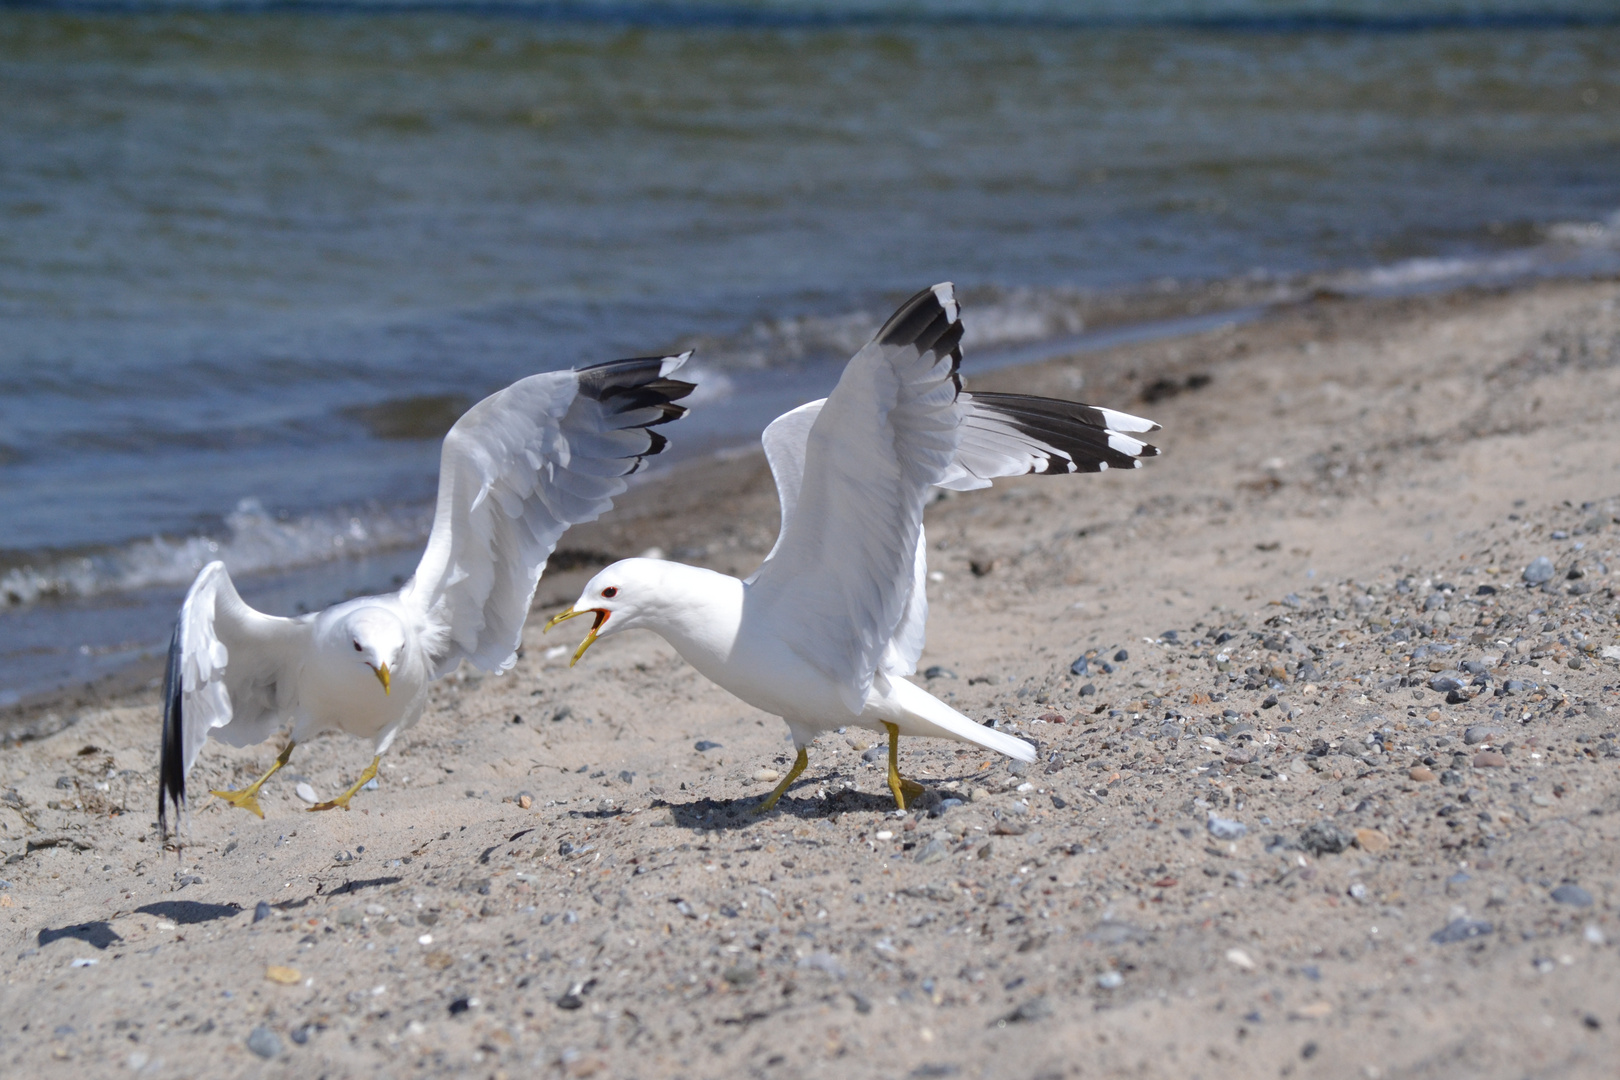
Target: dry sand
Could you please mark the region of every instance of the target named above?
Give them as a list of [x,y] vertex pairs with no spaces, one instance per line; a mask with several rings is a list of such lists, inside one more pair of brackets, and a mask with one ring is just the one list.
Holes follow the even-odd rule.
[[[1060,394],[1148,413],[1163,423],[1165,456],[1134,475],[1018,480],[931,507],[931,690],[1041,746],[1029,769],[954,743],[907,742],[902,766],[930,788],[921,812],[896,816],[861,734],[823,737],[804,780],[771,816],[750,813],[790,752],[783,725],[712,688],[650,634],[608,640],[570,671],[532,619],[525,654],[511,675],[446,680],[352,813],[305,814],[296,781],[330,795],[366,763],[367,746],[338,736],[304,746],[265,792],[266,820],[199,798],[183,853],[160,845],[153,830],[158,712],[152,689],[83,709],[68,729],[0,751],[1,1070],[7,1075],[798,1077],[1611,1077],[1620,1073],[1620,772],[1615,563],[1620,514],[1620,286],[1608,281],[1395,301],[1318,299],[1257,324],[999,374],[985,385]],[[774,534],[775,500],[761,459],[749,456],[639,492],[611,521],[571,534],[571,546],[617,556],[659,544],[675,556],[746,573]],[[277,751],[208,746],[192,790],[243,782]],[[572,601],[588,566],[542,582],[541,610]],[[1522,573],[1539,556],[1553,562],[1551,581],[1532,589]]]

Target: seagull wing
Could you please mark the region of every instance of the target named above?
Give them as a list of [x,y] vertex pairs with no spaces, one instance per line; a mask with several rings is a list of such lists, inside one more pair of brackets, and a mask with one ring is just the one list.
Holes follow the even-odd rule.
[[[960,491],[986,487],[996,478],[1037,473],[1101,472],[1111,468],[1140,467],[1140,458],[1157,456],[1158,448],[1134,436],[1160,428],[1150,420],[1086,404],[1026,395],[958,392],[953,409],[960,430],[953,458],[932,484]],[[749,583],[761,577],[782,549],[797,516],[812,431],[829,399],[823,399],[805,404],[777,418],[764,432],[761,440],[780,496],[781,528],[775,545]],[[927,616],[925,535],[919,523],[910,577],[903,588],[902,614],[878,660],[878,668],[890,675],[912,675],[925,643],[924,630]]]
[[213,732],[230,745],[245,746],[266,740],[297,710],[299,673],[312,641],[311,621],[268,616],[247,605],[239,596],[222,562],[206,565],[196,578],[182,605],[171,642],[165,686],[158,814],[161,832],[167,833],[166,810],[172,805],[178,818],[186,803],[186,778],[202,746]]
[[[808,412],[789,413],[766,446],[782,494],[783,528],[771,555],[751,580],[750,601],[775,614],[787,644],[836,683],[845,705],[857,713],[913,594],[923,509],[929,486],[948,475],[959,441],[957,410],[960,320],[951,285],[942,283],[909,299],[846,366],[838,384],[808,425],[801,459],[788,446]],[[797,459],[799,475],[796,495],[782,481]]]
[[673,403],[689,394],[695,385],[668,378],[691,354],[629,359],[528,377],[477,403],[454,426],[444,440],[436,514],[424,556],[399,598],[420,621],[436,678],[450,671],[465,657],[487,671],[511,668],[538,580],[562,533],[572,524],[594,520],[608,510],[645,457],[660,452],[667,441],[651,428],[683,416],[686,408]]

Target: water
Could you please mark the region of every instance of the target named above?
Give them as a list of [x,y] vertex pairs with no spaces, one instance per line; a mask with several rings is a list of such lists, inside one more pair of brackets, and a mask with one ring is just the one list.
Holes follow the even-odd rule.
[[107,671],[161,642],[177,595],[203,562],[222,555],[264,604],[322,603],[408,572],[435,482],[436,435],[464,404],[532,371],[697,344],[705,406],[673,433],[688,455],[751,436],[779,404],[815,395],[893,302],[920,285],[952,278],[968,302],[970,364],[1029,357],[1073,342],[1120,298],[1223,280],[1250,299],[1320,281],[1370,291],[1615,268],[1620,239],[1620,25],[1608,3],[971,2],[513,3],[476,6],[44,7],[0,9],[0,695],[24,694]]

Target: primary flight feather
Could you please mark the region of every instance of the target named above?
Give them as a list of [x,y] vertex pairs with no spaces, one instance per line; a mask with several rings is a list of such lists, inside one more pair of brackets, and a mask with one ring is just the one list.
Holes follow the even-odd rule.
[[908,681],[923,647],[927,607],[923,510],[934,487],[964,490],[988,486],[995,477],[1132,468],[1159,451],[1136,436],[1159,427],[1149,420],[1084,404],[1020,395],[966,393],[959,380],[961,318],[953,287],[944,282],[909,298],[848,364],[831,396],[781,415],[762,437],[781,503],[781,534],[760,568],[746,580],[663,560],[639,558],[613,564],[594,577],[577,602],[546,625],[591,612],[595,622],[574,659],[600,637],[642,627],[660,634],[695,668],[730,693],[787,721],[798,751],[794,767],[760,807],[769,810],[807,765],[806,748],[819,732],[851,725],[888,733],[889,785],[900,808],[918,788],[898,776],[897,747],[901,734],[966,740],[1029,762],[1035,756],[1031,744],[977,723]]
[[259,613],[241,600],[222,562],[202,569],[183,603],[170,646],[165,690],[158,813],[161,830],[167,831],[167,810],[184,811],[187,775],[210,735],[237,747],[263,742],[290,723],[291,739],[273,767],[246,789],[213,793],[261,816],[257,790],[289,757],[295,745],[324,731],[339,730],[375,740],[373,762],[348,792],[314,809],[346,808],[352,795],[376,774],[378,761],[398,734],[421,718],[430,682],[454,670],[463,659],[492,672],[511,668],[539,577],[564,530],[605,513],[646,457],[661,452],[666,440],[652,428],[685,415],[678,402],[695,387],[670,377],[690,356],[620,360],[527,377],[476,404],[457,421],[443,442],[436,510],[425,552],[413,576],[398,593],[358,598],[312,614],[288,619]]

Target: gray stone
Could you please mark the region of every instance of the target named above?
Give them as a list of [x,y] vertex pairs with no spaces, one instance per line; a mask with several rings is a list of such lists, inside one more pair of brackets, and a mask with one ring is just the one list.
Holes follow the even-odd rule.
[[724,748],[722,744],[709,740],[698,740],[694,745],[694,749],[699,752],[705,752],[711,750]]
[[1072,675],[1079,677],[1085,677],[1090,674],[1089,663],[1089,658],[1085,656],[1081,656],[1074,661],[1070,666],[1069,670]]
[[876,762],[884,758],[887,752],[886,746],[881,744],[870,747],[862,753],[861,757],[863,761],[870,763]]
[[1464,734],[1464,742],[1470,746],[1508,735],[1505,728],[1488,725],[1474,725],[1467,728]]
[[925,679],[932,680],[937,678],[958,679],[957,673],[952,670],[939,665],[932,665],[923,672]]
[[1429,680],[1427,685],[1432,690],[1442,693],[1461,690],[1466,686],[1466,682],[1461,677],[1459,672],[1453,670],[1435,674]]
[[1050,1017],[1054,1011],[1049,1001],[1044,997],[1037,997],[1021,1004],[1011,1012],[1001,1018],[1000,1023],[1017,1023],[1038,1021]]
[[947,845],[938,839],[932,839],[918,851],[915,860],[919,864],[928,864],[942,860],[948,855]]
[[256,923],[270,917],[271,913],[271,907],[268,902],[261,901],[256,904],[252,921]]
[[1206,827],[1211,835],[1218,840],[1236,840],[1247,834],[1248,826],[1235,820],[1221,818],[1211,812]]
[[1440,930],[1430,936],[1430,942],[1439,945],[1445,945],[1472,939],[1490,934],[1494,929],[1492,923],[1460,917],[1453,920]]
[[1352,845],[1355,838],[1330,820],[1325,819],[1306,828],[1301,834],[1301,847],[1308,852],[1317,855],[1342,853]]
[[269,1028],[261,1025],[253,1029],[246,1041],[247,1048],[256,1055],[265,1059],[274,1059],[282,1055],[284,1048],[280,1037]]
[[1540,585],[1552,579],[1555,573],[1554,565],[1549,558],[1543,556],[1537,558],[1527,565],[1523,572],[1523,580],[1532,585]]
[[1575,884],[1565,883],[1551,890],[1550,895],[1554,901],[1578,907],[1591,907],[1594,902],[1589,892]]

